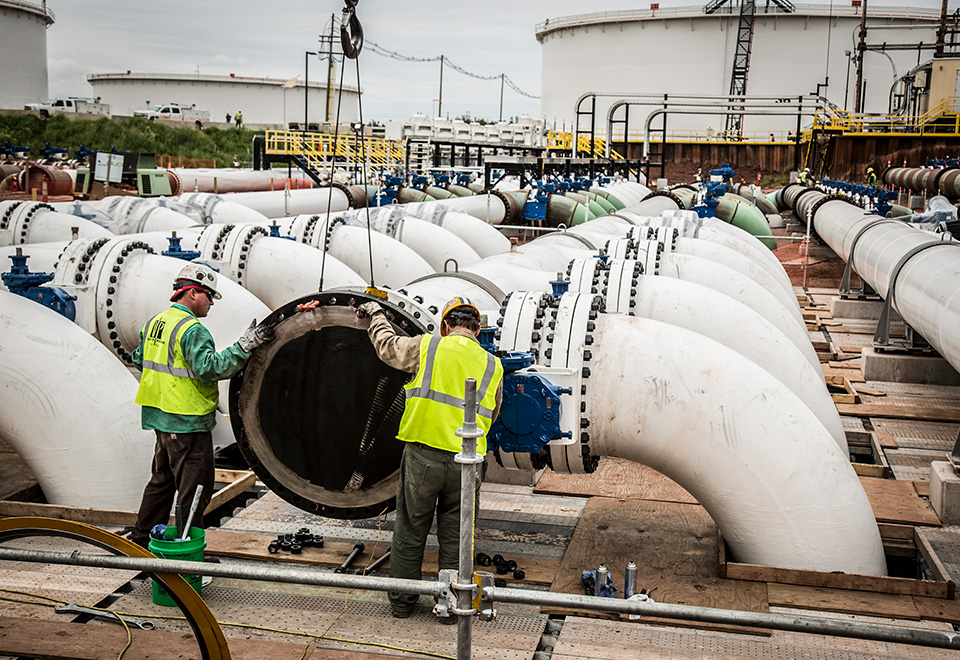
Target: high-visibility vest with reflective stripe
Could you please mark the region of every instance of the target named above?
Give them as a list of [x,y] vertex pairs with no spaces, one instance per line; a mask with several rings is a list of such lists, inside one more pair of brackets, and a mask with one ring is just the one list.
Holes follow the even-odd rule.
[[[503,368],[499,360],[475,342],[464,336],[456,334],[442,338],[434,335],[424,335],[421,341],[419,369],[414,379],[405,386],[406,403],[398,434],[400,440],[421,443],[438,449],[460,453],[463,442],[454,432],[463,426],[464,412],[465,379],[471,377],[477,379],[477,427],[486,434],[491,427],[496,406],[496,393],[503,377]],[[477,453],[486,454],[486,436],[477,439]]]
[[214,412],[218,403],[218,388],[216,382],[201,382],[186,361],[181,350],[180,341],[186,330],[200,322],[192,315],[174,306],[150,320],[143,328],[143,371],[135,402],[140,405],[153,407],[174,414],[202,416]]

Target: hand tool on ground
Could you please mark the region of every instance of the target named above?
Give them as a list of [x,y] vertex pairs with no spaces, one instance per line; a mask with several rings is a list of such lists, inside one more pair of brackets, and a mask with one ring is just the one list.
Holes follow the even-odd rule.
[[[73,602],[67,602],[66,604],[55,606],[54,609],[56,613],[83,614],[114,621],[119,623],[118,616],[112,613],[91,608],[80,606]],[[119,618],[128,625],[144,630],[151,630],[155,629],[155,624],[150,621],[120,615]]]
[[189,537],[189,530],[193,519],[196,512],[203,489],[203,485],[198,485],[193,499],[189,513],[186,520],[184,528],[178,528],[180,535],[179,540],[187,540]]
[[333,571],[336,573],[345,573],[346,570],[352,563],[365,549],[364,543],[357,543],[351,552],[342,564]]
[[366,573],[370,573],[376,570],[390,559],[390,549],[387,549],[384,554],[372,562],[365,569],[358,569],[356,573],[359,575]]

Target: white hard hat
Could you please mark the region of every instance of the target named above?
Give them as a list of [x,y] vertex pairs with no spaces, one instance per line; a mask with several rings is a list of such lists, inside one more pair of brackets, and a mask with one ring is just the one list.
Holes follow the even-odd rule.
[[807,168],[804,168],[804,172],[810,172],[810,168],[809,167],[805,167]]
[[189,263],[181,269],[173,284],[173,289],[176,292],[190,285],[198,285],[207,290],[211,293],[214,299],[221,299],[220,293],[216,290],[217,276],[216,272],[208,266],[198,263]]

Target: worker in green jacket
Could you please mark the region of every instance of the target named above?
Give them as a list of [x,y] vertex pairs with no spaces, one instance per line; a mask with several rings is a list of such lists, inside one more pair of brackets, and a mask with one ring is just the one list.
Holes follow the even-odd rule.
[[868,167],[866,171],[866,185],[872,187],[876,187],[877,181],[877,176],[873,167]]
[[[500,360],[482,348],[478,341],[481,319],[479,311],[467,298],[457,297],[447,303],[441,316],[441,335],[399,337],[378,303],[368,302],[358,307],[358,316],[371,318],[368,334],[380,359],[393,368],[413,374],[405,389],[406,402],[397,437],[404,443],[397,497],[397,511],[390,557],[390,577],[421,580],[423,556],[428,533],[436,510],[439,569],[457,569],[459,552],[461,467],[453,458],[462,451],[462,441],[454,433],[463,426],[465,379],[474,377],[477,382],[477,427],[486,433],[498,415],[502,399],[503,369]],[[409,617],[418,599],[418,595],[389,592],[393,616],[400,618]],[[477,439],[477,454],[486,454],[486,438]],[[456,616],[441,617],[441,623],[455,623]],[[483,471],[478,470],[477,488]]]
[[222,297],[216,290],[217,274],[203,264],[190,263],[182,268],[173,285],[172,306],[146,323],[140,331],[140,342],[133,354],[133,363],[143,372],[135,401],[142,406],[142,428],[156,432],[156,443],[151,478],[145,489],[131,540],[146,548],[152,526],[167,522],[175,494],[179,492],[177,504],[188,511],[198,485],[203,485],[194,526],[202,526],[202,515],[211,498],[214,481],[214,461],[211,431],[216,424],[215,413],[218,403],[217,381],[231,377],[245,365],[254,349],[273,338],[273,329],[253,322],[237,342],[218,353],[210,333],[198,319],[206,317],[215,300]]

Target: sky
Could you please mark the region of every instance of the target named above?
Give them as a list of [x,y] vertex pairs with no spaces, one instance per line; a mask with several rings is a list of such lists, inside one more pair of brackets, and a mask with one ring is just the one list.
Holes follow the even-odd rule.
[[[91,96],[93,88],[85,81],[86,74],[119,72],[228,74],[285,79],[304,75],[305,59],[309,60],[309,78],[314,80],[326,78],[327,62],[304,54],[320,48],[319,35],[328,33],[332,13],[339,18],[344,0],[275,0],[271,2],[244,0],[166,0],[159,2],[137,0],[47,0],[57,20],[47,31],[49,96]],[[445,0],[359,0],[356,10],[367,40],[407,57],[424,58],[443,56],[458,67],[482,76],[507,75],[523,92],[538,97],[540,90],[541,48],[535,37],[535,26],[548,18],[649,7],[649,1],[625,0],[492,0],[470,4]],[[438,109],[440,63],[396,61],[365,48],[358,59],[345,61],[344,83],[356,86],[359,66],[363,120],[405,120],[417,112],[429,115]],[[501,80],[478,81],[444,66],[442,114],[496,120],[500,116]],[[503,93],[503,117],[539,114],[539,101],[506,88]],[[869,6],[882,5],[940,8],[940,0],[869,0]],[[696,0],[659,0],[662,8],[702,4]],[[849,6],[850,0],[836,0],[835,6]],[[951,11],[960,6],[960,0],[950,0]],[[831,4],[820,0],[809,4]]]

